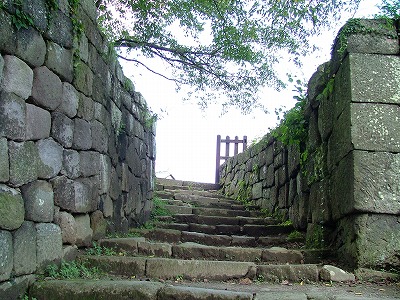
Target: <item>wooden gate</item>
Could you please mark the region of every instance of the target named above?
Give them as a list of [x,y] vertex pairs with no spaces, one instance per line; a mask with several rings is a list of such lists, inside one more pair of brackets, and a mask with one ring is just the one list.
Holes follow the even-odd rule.
[[[239,152],[239,144],[243,144],[243,151],[247,149],[247,136],[243,136],[243,140],[239,140],[238,136],[235,136],[235,139],[230,139],[229,135],[228,137],[227,135],[225,139],[221,139],[221,135],[217,135],[216,164],[216,168],[215,183],[217,184],[219,183],[220,171],[221,160],[225,160],[232,156],[230,156],[230,144],[234,144],[234,151],[233,156],[238,154]],[[221,144],[222,144],[225,143],[225,155],[221,157]]]

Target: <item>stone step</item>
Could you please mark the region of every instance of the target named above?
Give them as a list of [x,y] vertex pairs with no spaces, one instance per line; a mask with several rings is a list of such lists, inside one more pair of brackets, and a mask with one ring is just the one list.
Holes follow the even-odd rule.
[[261,278],[265,281],[270,282],[281,282],[286,280],[290,282],[304,282],[306,283],[319,281],[319,267],[315,264],[310,264],[258,265],[252,262],[223,261],[207,260],[197,260],[193,259],[189,260],[169,258],[148,257],[108,256],[81,256],[77,259],[89,267],[95,267],[109,274],[133,278],[142,277],[154,279],[173,280],[178,278],[189,280],[197,280],[224,281],[246,278],[253,280],[256,278]]
[[246,210],[246,206],[236,203],[238,202],[226,201],[221,201],[215,198],[208,198],[207,201],[197,200],[188,200],[166,199],[161,199],[165,204],[170,205],[186,206],[195,207],[216,208],[230,209],[233,210]]
[[252,262],[213,261],[205,260],[188,260],[168,258],[150,257],[111,256],[79,256],[79,261],[84,262],[86,266],[99,268],[102,271],[114,275],[134,277],[146,277],[156,279],[173,280],[180,276],[182,279],[197,280],[214,280],[223,281],[244,278],[254,278],[256,274],[256,264]]
[[299,285],[295,284],[284,285],[280,284],[265,284],[258,282],[251,284],[214,283],[174,281],[165,283],[154,281],[124,280],[111,279],[90,280],[86,279],[37,281],[31,286],[29,297],[41,300],[66,300],[99,299],[126,300],[130,299],[151,300],[248,300],[296,300],[319,299],[352,300],[376,300],[380,299],[391,300],[399,299],[397,287],[387,286],[383,287],[375,284],[363,284],[358,286],[338,285],[328,287],[324,284]]
[[161,242],[151,242],[138,238],[136,239],[107,239],[99,241],[101,246],[112,248],[118,253],[131,256],[138,255],[185,259],[189,260],[192,259],[228,261],[241,261],[261,263],[276,263],[280,264],[289,263],[294,263],[299,264],[304,262],[304,258],[302,252],[297,250],[290,250],[278,247],[268,248],[270,249],[257,248],[214,246],[209,246],[191,242],[185,242],[181,244],[173,245]]
[[216,208],[198,207],[194,207],[193,210],[193,214],[209,216],[233,217],[239,216],[246,217],[263,217],[263,214],[259,211],[236,210],[228,209]]
[[230,291],[218,289],[211,289],[195,287],[179,286],[175,286],[154,281],[112,280],[107,279],[103,280],[90,280],[78,279],[76,280],[53,280],[38,282],[34,284],[31,290],[30,297],[40,300],[45,299],[71,300],[94,299],[101,299],[124,300],[134,299],[147,300],[176,300],[180,299],[201,300],[209,299],[220,300],[253,300],[253,293],[249,292],[244,292]]
[[[251,247],[270,247],[277,246],[287,248],[295,248],[299,249],[303,244],[304,240],[289,240],[287,235],[282,235],[267,237],[254,237],[231,235],[219,235],[194,232],[171,229],[166,229],[156,228],[154,229],[131,229],[131,232],[139,235],[148,240],[175,244],[187,242],[193,242],[205,245],[214,246],[228,246]],[[130,239],[137,239],[135,238],[127,238]],[[309,256],[314,258],[315,256]]]
[[242,226],[240,225],[223,224],[217,225],[211,225],[195,223],[167,223],[163,222],[157,223],[156,221],[155,225],[159,228],[168,229],[172,229],[188,231],[208,234],[227,235],[243,235],[251,237],[257,237],[277,235],[284,234],[288,234],[294,230],[293,226],[279,225],[262,225],[246,224]]
[[220,188],[219,184],[209,183],[202,183],[189,181],[175,180],[169,179],[157,178],[156,180],[156,184],[160,187],[166,188],[173,187],[186,187],[190,190],[203,190],[207,191],[212,190],[216,191]]
[[195,223],[209,225],[240,225],[242,226],[247,224],[260,225],[277,225],[278,221],[270,217],[266,218],[259,218],[238,216],[234,217],[212,216],[203,215],[185,214],[177,214],[172,217],[178,223]]

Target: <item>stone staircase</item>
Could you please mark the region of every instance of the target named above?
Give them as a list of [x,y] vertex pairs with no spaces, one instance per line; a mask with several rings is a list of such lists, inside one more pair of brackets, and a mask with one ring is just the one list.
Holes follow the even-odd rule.
[[[256,206],[244,206],[231,199],[227,199],[217,193],[217,186],[212,184],[204,184],[158,179],[156,195],[171,214],[167,216],[158,215],[148,228],[132,229],[130,235],[135,237],[117,238],[109,238],[99,241],[99,246],[114,249],[117,254],[112,256],[94,255],[81,255],[78,259],[87,266],[96,267],[108,274],[107,279],[99,280],[48,280],[36,283],[31,290],[31,296],[39,300],[46,299],[145,299],[153,300],[184,299],[247,299],[257,300],[270,299],[349,299],[348,295],[331,297],[332,290],[327,291],[323,287],[315,288],[322,279],[328,281],[335,280],[329,268],[334,267],[321,266],[326,263],[327,251],[303,250],[304,238],[300,237],[292,238],[290,234],[295,229],[290,225],[283,225],[271,217],[265,217]],[[343,273],[340,281],[354,280],[353,274]],[[310,285],[314,289],[304,289]]]

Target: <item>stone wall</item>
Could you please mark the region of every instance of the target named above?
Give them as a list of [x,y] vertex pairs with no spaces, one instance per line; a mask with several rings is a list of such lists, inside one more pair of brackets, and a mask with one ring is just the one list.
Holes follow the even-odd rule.
[[303,149],[294,145],[286,146],[268,134],[257,144],[235,157],[230,159],[222,166],[221,183],[225,193],[239,198],[247,195],[272,214],[286,220],[290,218],[297,229],[307,230],[307,242],[310,247],[329,247],[337,250],[338,256],[352,267],[393,268],[400,269],[400,107],[400,64],[398,32],[394,26],[388,27],[385,21],[369,20],[356,20],[348,23],[341,31],[336,40],[331,61],[320,66],[309,82],[307,103],[304,113],[308,128],[308,138]]
[[[146,220],[150,210],[153,186],[155,151],[155,124],[143,98],[135,89],[131,81],[124,76],[120,66],[96,24],[96,9],[92,0],[81,0],[77,7],[70,7],[75,1],[24,0],[18,7],[12,0],[0,3],[0,130],[0,283],[0,292],[15,284],[23,286],[32,278],[28,275],[38,272],[50,262],[72,257],[78,247],[91,245],[92,241],[103,237],[107,231],[123,231]],[[33,23],[29,27],[26,21],[30,18]]]

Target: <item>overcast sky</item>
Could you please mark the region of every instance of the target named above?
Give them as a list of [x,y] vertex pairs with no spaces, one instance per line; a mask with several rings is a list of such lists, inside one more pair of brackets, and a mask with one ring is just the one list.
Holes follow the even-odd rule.
[[[181,96],[176,93],[174,84],[158,76],[140,69],[134,69],[130,64],[121,61],[125,75],[133,81],[137,91],[141,92],[151,109],[161,116],[157,123],[157,133],[156,138],[157,146],[156,173],[158,177],[165,177],[171,173],[176,179],[206,182],[214,182],[215,174],[216,138],[218,134],[231,137],[247,135],[249,142],[265,135],[270,127],[274,127],[277,121],[274,109],[283,106],[288,109],[294,106],[293,93],[290,89],[282,92],[278,92],[270,88],[264,88],[262,94],[262,102],[269,108],[270,114],[257,111],[249,115],[242,115],[240,111],[233,109],[221,117],[221,107],[213,106],[202,112],[195,103],[184,103]],[[319,44],[321,51],[303,60],[304,68],[300,70],[283,62],[280,66],[281,72],[295,74],[308,80],[319,65],[330,59],[330,49],[339,27],[333,31],[324,33],[319,39]],[[376,12],[375,5],[380,2],[376,0],[364,0],[356,16],[367,16]]]

